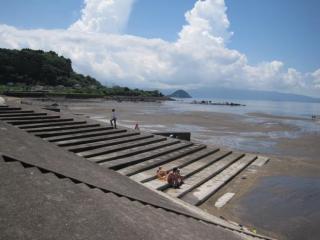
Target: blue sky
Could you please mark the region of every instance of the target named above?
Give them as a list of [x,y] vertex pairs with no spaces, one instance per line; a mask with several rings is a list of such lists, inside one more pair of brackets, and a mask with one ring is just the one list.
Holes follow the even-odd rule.
[[[249,62],[254,64],[263,61],[267,61],[275,59],[284,61],[288,67],[293,67],[303,71],[311,71],[319,67],[320,61],[320,0],[308,0],[304,1],[298,0],[227,0],[228,16],[231,23],[230,29],[235,33],[228,46],[244,52],[248,56]],[[0,0],[1,5],[0,12],[0,23],[11,25],[22,28],[66,28],[79,18],[83,0]],[[164,0],[158,1],[138,0],[133,8],[127,28],[125,33],[151,38],[161,38],[171,41],[175,40],[180,29],[185,22],[184,13],[194,5],[195,0]]]
[[[320,84],[320,13],[320,1],[316,0],[224,0],[163,0],[159,1],[139,0],[115,0],[109,10],[104,8],[109,0],[89,0],[87,5],[81,0],[0,0],[0,23],[14,27],[16,31],[6,29],[1,32],[8,38],[0,43],[0,47],[18,48],[25,47],[52,49],[73,59],[76,69],[99,78],[104,82],[114,80],[124,84],[128,81],[131,86],[146,84],[146,78],[157,83],[151,86],[162,88],[174,87],[185,84],[182,79],[188,78],[204,78],[201,86],[218,83],[222,86],[234,85],[235,81],[245,81],[249,88],[257,87],[263,90],[272,90],[280,88],[274,84],[281,78],[281,90],[286,92],[305,93],[311,95],[319,94]],[[94,32],[101,34],[117,34],[123,42],[132,41],[126,35],[139,36],[139,46],[128,52],[128,56],[144,53],[146,54],[137,58],[153,60],[153,64],[146,62],[144,68],[137,70],[137,66],[128,70],[128,63],[119,60],[119,52],[114,52],[116,42],[112,42],[111,46],[100,45],[112,60],[106,63],[114,75],[104,73],[98,65],[101,58],[99,51],[91,52],[95,57],[93,61],[98,61],[89,68],[85,65],[80,56],[66,50],[63,41],[67,44],[65,33],[54,29],[68,29],[75,21],[77,26],[72,29],[86,31],[87,37]],[[92,50],[89,43],[83,44],[83,34],[67,33],[80,40],[76,50],[82,49],[81,57]],[[44,29],[46,35],[59,36],[59,43],[53,42],[45,44],[34,29]],[[160,60],[166,59],[167,55],[159,55],[159,48],[168,50],[170,61],[157,64]],[[113,20],[109,21],[113,17],[124,20],[116,29],[112,29]],[[183,68],[189,68],[189,64],[197,66],[198,74],[194,72],[186,73]],[[211,63],[206,67],[213,70],[206,75],[201,74],[203,64]],[[197,84],[186,80],[186,84],[191,88],[196,88]],[[193,9],[189,20],[185,18],[185,12]],[[179,57],[190,56],[181,65]],[[96,10],[104,4],[102,14]],[[209,36],[198,37],[209,30]],[[153,42],[154,38],[160,39],[164,42]],[[172,74],[161,74],[164,69]],[[210,27],[201,25],[205,20]],[[104,16],[112,15],[109,19],[103,20]],[[224,59],[219,59],[219,50]],[[190,29],[181,30],[184,25]],[[24,35],[28,36],[27,40],[22,39]],[[96,40],[103,37],[95,35]],[[98,20],[98,25],[91,25]],[[135,82],[127,80],[135,78]],[[183,33],[183,37],[178,36]]]

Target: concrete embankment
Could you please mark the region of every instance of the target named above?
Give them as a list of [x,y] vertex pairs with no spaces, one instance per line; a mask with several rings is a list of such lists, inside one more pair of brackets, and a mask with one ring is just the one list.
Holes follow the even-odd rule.
[[[150,134],[124,128],[113,129],[108,125],[102,125],[90,119],[82,118],[70,114],[51,112],[34,106],[17,105],[0,108],[0,121],[12,126],[16,129],[55,148],[60,149],[80,159],[85,159],[95,166],[115,171],[152,189],[164,191],[169,195],[180,199],[196,207],[217,192],[223,186],[249,166],[260,162],[255,162],[259,157],[255,155],[222,150],[218,148],[210,148],[202,144]],[[176,167],[180,168],[185,178],[185,183],[180,189],[172,190],[166,183],[156,179],[156,170],[160,166],[167,170],[171,170]],[[234,227],[233,231],[244,231],[240,228]],[[249,237],[256,235],[246,231]],[[268,239],[261,236],[255,236],[264,239]]]

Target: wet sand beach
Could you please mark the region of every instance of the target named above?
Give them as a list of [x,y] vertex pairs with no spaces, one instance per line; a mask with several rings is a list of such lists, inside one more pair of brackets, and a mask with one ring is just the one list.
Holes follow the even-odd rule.
[[[248,152],[260,153],[271,158],[270,162],[257,170],[250,169],[243,172],[200,207],[214,214],[242,224],[256,230],[261,233],[281,239],[320,239],[320,230],[318,226],[320,219],[320,123],[303,116],[292,116],[274,115],[267,113],[250,112],[245,114],[221,112],[196,111],[183,108],[179,109],[179,105],[156,102],[152,103],[140,102],[117,102],[103,101],[79,101],[59,102],[62,108],[73,113],[84,115],[109,124],[112,108],[116,109],[119,125],[133,129],[137,122],[142,131],[187,131],[192,133],[192,141],[199,142],[212,146],[218,146],[224,149],[238,150]],[[227,192],[236,193],[234,198],[222,208],[218,209],[214,205],[217,199]]]

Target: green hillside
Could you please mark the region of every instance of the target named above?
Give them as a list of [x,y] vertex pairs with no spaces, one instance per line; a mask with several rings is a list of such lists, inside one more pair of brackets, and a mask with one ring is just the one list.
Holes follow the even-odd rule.
[[35,50],[27,49],[17,50],[1,49],[0,47],[0,92],[11,91],[28,91],[41,88],[54,93],[74,93],[95,94],[109,96],[119,95],[126,96],[143,96],[160,97],[163,95],[158,91],[146,91],[138,89],[129,89],[131,88],[117,86],[113,87],[106,87],[102,85],[95,79],[91,77],[76,73],[73,69],[71,60],[59,55],[52,51],[47,52],[40,50]]

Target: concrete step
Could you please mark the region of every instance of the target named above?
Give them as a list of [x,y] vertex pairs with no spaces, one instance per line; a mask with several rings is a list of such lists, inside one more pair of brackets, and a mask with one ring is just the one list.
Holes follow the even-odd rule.
[[34,113],[34,111],[28,110],[15,110],[9,111],[11,110],[8,110],[4,111],[0,111],[0,115],[2,116],[12,114],[25,114]]
[[189,142],[180,142],[182,143],[177,143],[173,145],[154,150],[147,152],[135,155],[135,156],[114,160],[102,163],[100,165],[107,167],[114,170],[118,170],[122,168],[128,167],[128,166],[140,163],[144,161],[164,155],[187,147],[193,144]]
[[181,141],[177,140],[173,140],[169,139],[171,140],[163,141],[145,146],[141,146],[132,148],[133,149],[128,149],[116,152],[117,153],[112,153],[100,155],[99,156],[89,157],[87,159],[94,162],[100,163],[117,159],[124,158],[146,152],[164,147],[179,143]]
[[47,114],[45,113],[34,113],[30,112],[32,113],[23,113],[19,114],[15,113],[11,114],[3,114],[1,115],[0,113],[0,120],[1,118],[14,117],[30,117],[43,116],[47,116]]
[[101,136],[118,133],[122,133],[128,131],[125,129],[111,129],[107,130],[100,130],[96,132],[92,133],[85,133],[71,134],[67,136],[61,136],[45,138],[44,139],[49,141],[50,142],[58,142],[70,140],[79,139],[84,138],[97,136]]
[[65,119],[57,119],[39,120],[21,120],[7,121],[7,123],[14,125],[20,125],[37,124],[52,123],[69,122],[70,122],[74,120],[73,118],[69,118]]
[[72,152],[76,153],[90,151],[92,150],[110,146],[127,143],[130,142],[138,141],[144,139],[152,138],[154,136],[150,134],[138,134],[140,135],[129,136],[131,137],[126,137],[118,139],[106,141],[101,141],[84,144],[82,144],[75,146],[66,147],[66,149]]
[[124,150],[135,148],[135,147],[146,146],[150,144],[161,142],[166,140],[166,138],[162,137],[163,138],[153,137],[151,138],[144,139],[140,140],[137,140],[132,142],[120,144],[115,146],[115,145],[104,147],[92,150],[80,152],[76,154],[78,155],[87,158],[93,157],[101,155],[108,154],[114,152],[118,152]]
[[[225,169],[238,160],[244,156],[244,154],[236,153],[231,153],[233,154],[229,155],[222,159],[208,166],[204,169],[196,173],[189,177],[185,178],[184,183],[179,189],[175,189],[169,188],[166,192],[170,195],[177,198],[181,197],[194,189],[218,174]],[[181,175],[184,176],[184,169],[181,169]]]
[[57,131],[71,130],[74,129],[81,129],[94,127],[98,127],[101,125],[99,124],[86,124],[85,123],[81,124],[68,126],[62,126],[48,127],[40,128],[32,130],[27,130],[27,132],[32,133],[45,133]]
[[56,142],[57,145],[63,147],[77,146],[83,144],[96,142],[105,141],[122,138],[137,135],[139,135],[139,132],[135,132],[133,131],[131,132],[117,133],[104,136],[90,137],[83,139],[77,139],[62,141]]
[[193,205],[197,206],[203,203],[215,193],[223,186],[242,171],[244,169],[249,165],[257,158],[255,155],[248,154],[242,158],[238,161],[234,163],[229,167],[217,175],[213,178],[204,183],[200,186],[195,189],[191,192],[184,196],[182,199],[183,200]]
[[199,151],[205,148],[206,148],[206,146],[201,144],[194,144],[196,145],[192,145],[189,147],[180,149],[165,155],[145,161],[141,163],[131,166],[128,167],[124,169],[121,169],[117,172],[119,172],[124,175],[130,176],[141,172],[167,163],[175,160],[176,159],[180,158]]
[[[233,152],[230,151],[219,151],[215,153],[206,157],[200,159],[187,165],[183,166],[180,167],[184,177],[187,178],[197,173],[216,162],[228,156]],[[146,186],[150,188],[159,190],[163,190],[169,187],[168,183],[165,181],[161,181],[157,179],[155,179],[145,183]]]
[[[161,165],[164,171],[169,171],[176,167],[181,168],[200,159],[208,156],[209,155],[213,154],[218,151],[219,151],[218,147],[217,149],[204,149],[180,158],[168,163],[164,164]],[[142,183],[156,179],[156,172],[159,168],[157,167],[144,171],[134,175],[131,175],[130,178],[138,182],[142,182]]]
[[37,129],[47,127],[64,126],[74,125],[83,124],[87,122],[85,121],[72,121],[74,122],[70,122],[54,123],[38,124],[30,124],[19,126],[20,129],[29,129],[29,130],[33,129]]
[[0,115],[0,120],[6,121],[21,120],[25,120],[23,121],[30,120],[41,120],[54,119],[58,119],[61,117],[59,116],[22,116],[18,117],[14,116],[6,117],[1,117]]
[[252,166],[261,167],[267,163],[270,159],[268,157],[262,156],[258,156],[256,160],[251,164]]
[[21,110],[21,108],[14,107],[4,106],[0,106],[0,112],[5,111],[17,110]]
[[10,106],[6,105],[0,105],[0,108],[8,108]]
[[48,133],[35,133],[36,136],[43,138],[47,138],[60,136],[76,134],[80,133],[93,132],[99,131],[112,129],[112,127],[102,127],[98,126],[98,127],[87,128],[83,128],[77,129],[68,130],[52,131]]

